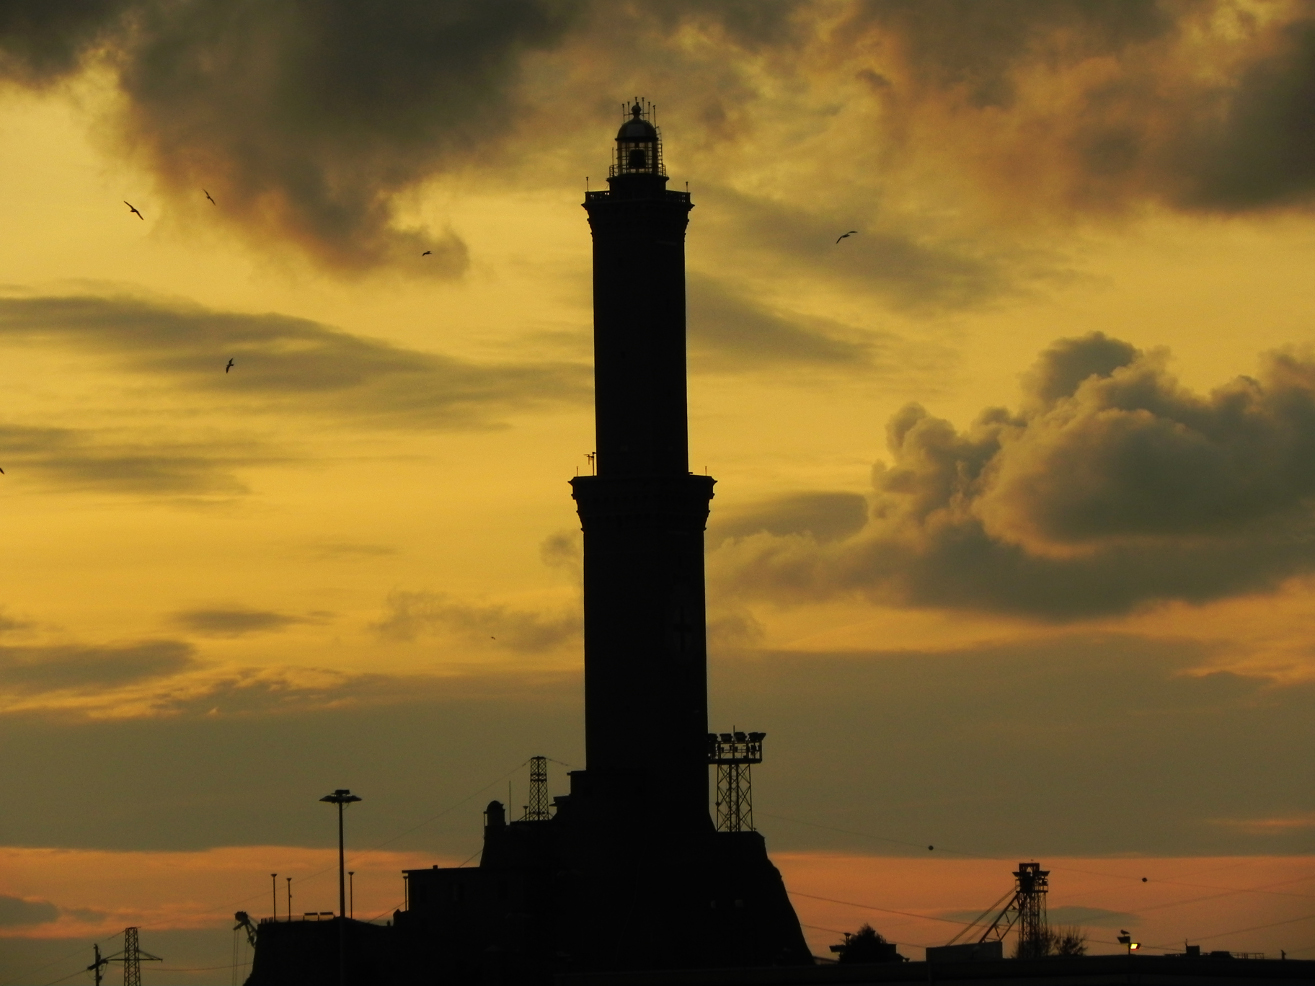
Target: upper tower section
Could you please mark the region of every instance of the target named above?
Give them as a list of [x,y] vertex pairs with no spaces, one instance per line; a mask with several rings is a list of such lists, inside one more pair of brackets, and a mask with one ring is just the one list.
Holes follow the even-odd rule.
[[587,191],[585,202],[593,239],[595,390],[598,477],[688,475],[686,385],[684,241],[691,204],[688,192],[667,191],[660,133],[653,122],[653,106],[636,98],[618,132],[606,190]]

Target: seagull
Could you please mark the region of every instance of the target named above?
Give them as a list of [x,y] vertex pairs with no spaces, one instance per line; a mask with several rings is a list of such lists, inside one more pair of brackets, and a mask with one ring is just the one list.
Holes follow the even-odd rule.
[[208,191],[203,188],[203,191],[206,197],[213,205],[218,205]]
[[234,359],[230,358],[225,368],[226,375],[231,369],[234,365]]
[[836,243],[838,244],[841,240],[857,233],[857,230],[850,230],[837,238]]
[[138,218],[144,221],[144,217],[136,207],[124,200],[124,204],[127,205],[131,213],[136,214]]
[[431,255],[432,251],[430,250],[426,250],[421,254],[422,258],[424,256]]

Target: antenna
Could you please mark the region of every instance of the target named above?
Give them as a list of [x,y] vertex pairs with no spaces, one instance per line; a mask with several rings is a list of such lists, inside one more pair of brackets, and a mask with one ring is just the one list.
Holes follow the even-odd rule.
[[547,821],[551,818],[547,785],[547,758],[543,756],[533,756],[531,760],[529,803],[526,807],[522,821]]

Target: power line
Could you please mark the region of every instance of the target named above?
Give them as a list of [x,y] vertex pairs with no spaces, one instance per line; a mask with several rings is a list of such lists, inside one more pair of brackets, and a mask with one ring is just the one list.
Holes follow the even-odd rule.
[[797,896],[880,912],[900,915],[919,919],[937,921],[953,924],[962,927],[971,927],[972,923],[958,921],[951,919],[881,907],[873,905],[847,901],[800,892],[787,890],[788,894],[793,897]]
[[[79,946],[78,948],[62,956],[21,974],[17,977],[4,981],[0,986],[12,986],[27,977],[55,965],[63,962],[77,954],[85,951],[85,946]],[[117,932],[93,943],[95,945],[103,944],[117,940],[121,932]],[[79,969],[79,973],[87,970]]]

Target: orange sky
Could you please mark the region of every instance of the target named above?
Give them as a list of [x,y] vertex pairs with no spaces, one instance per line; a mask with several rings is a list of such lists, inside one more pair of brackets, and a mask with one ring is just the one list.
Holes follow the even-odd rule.
[[[336,1],[315,15],[197,1],[115,0],[61,19],[42,6],[0,27],[0,390],[0,540],[0,720],[11,805],[0,828],[0,985],[131,920],[170,938],[197,983],[229,982],[231,901],[261,898],[270,871],[308,872],[334,834],[316,798],[341,785],[365,795],[353,818],[369,906],[384,910],[402,865],[461,861],[477,848],[480,800],[523,789],[530,754],[580,764],[578,530],[567,485],[592,447],[588,230],[578,203],[604,172],[621,102],[639,93],[657,102],[671,181],[694,195],[688,246],[692,466],[718,478],[708,541],[712,722],[767,731],[757,818],[792,890],[938,917],[986,906],[1025,857],[1055,866],[1053,906],[1080,906],[1094,941],[1122,919],[1151,941],[1266,951],[1315,945],[1302,897],[1247,892],[1193,904],[1194,882],[1254,888],[1311,870],[1312,500],[1315,496],[1314,161],[1315,7],[1296,0],[1016,5],[999,0],[621,4],[388,0],[371,17]],[[949,939],[936,922],[796,898],[816,951],[863,921],[911,945]],[[910,847],[942,842],[991,861],[914,859]],[[1159,873],[1147,894],[1091,873]]]

